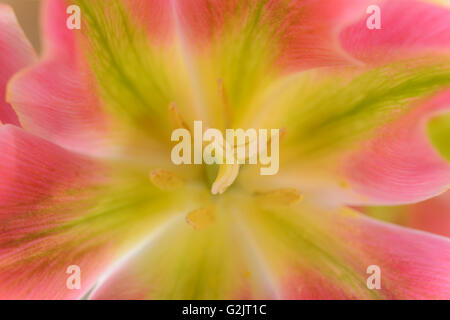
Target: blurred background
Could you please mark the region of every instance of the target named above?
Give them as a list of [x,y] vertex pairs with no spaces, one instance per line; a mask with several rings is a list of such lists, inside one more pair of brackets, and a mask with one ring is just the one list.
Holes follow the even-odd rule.
[[39,26],[40,0],[0,0],[0,3],[5,3],[13,7],[20,24],[24,30],[29,39],[33,45],[37,52],[40,52],[40,43],[39,34],[40,28]]

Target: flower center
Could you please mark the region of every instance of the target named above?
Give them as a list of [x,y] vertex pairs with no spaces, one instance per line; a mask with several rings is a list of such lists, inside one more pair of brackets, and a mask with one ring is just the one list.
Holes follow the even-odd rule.
[[[215,195],[224,193],[234,182],[239,174],[240,166],[245,164],[260,165],[260,175],[272,175],[278,173],[279,163],[279,149],[280,129],[230,129],[220,130],[204,126],[202,121],[195,120],[192,127],[186,122],[179,111],[175,102],[170,102],[168,109],[168,114],[174,130],[171,136],[171,140],[180,142],[172,148],[171,157],[173,163],[177,165],[184,164],[202,164],[211,165],[215,164],[219,166],[216,177],[211,186],[211,193]],[[222,79],[218,79],[217,86],[222,108],[222,117],[225,127],[229,127],[232,120],[232,113],[227,95]],[[206,169],[208,173],[212,170]]]

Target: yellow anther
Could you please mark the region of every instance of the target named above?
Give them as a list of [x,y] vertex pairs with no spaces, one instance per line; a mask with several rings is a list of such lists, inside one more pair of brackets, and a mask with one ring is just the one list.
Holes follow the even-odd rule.
[[187,214],[186,218],[186,222],[194,229],[199,230],[204,229],[208,227],[213,223],[214,223],[216,216],[215,208],[213,206],[210,206],[198,209],[197,209]]
[[[257,137],[251,138],[242,141],[238,141],[230,151],[225,145],[222,145],[223,153],[227,159],[233,158],[233,164],[225,163],[220,165],[218,174],[212,186],[211,194],[222,194],[236,179],[239,173],[240,163],[245,163],[249,159],[253,157],[258,154],[258,149],[257,145],[258,141]],[[260,147],[264,149],[270,148],[271,144],[270,142],[273,137],[272,135],[266,140],[268,140],[266,145]],[[248,151],[240,155],[238,151],[241,148]],[[285,134],[286,129],[281,129],[282,134]]]
[[299,191],[293,188],[282,188],[280,189],[272,190],[267,192],[257,193],[255,195],[257,199],[262,201],[265,204],[281,206],[289,206],[294,205],[301,201],[303,195]]
[[239,171],[239,166],[238,162],[233,164],[222,164],[220,165],[218,174],[212,186],[211,190],[212,194],[221,194],[234,182],[238,175]]
[[180,113],[175,102],[171,102],[168,107],[170,120],[174,129],[182,128],[186,129],[190,131],[189,127]]
[[164,191],[173,191],[179,188],[183,185],[183,183],[182,179],[176,176],[176,175],[169,171],[159,168],[158,169],[152,170],[150,173],[150,179],[153,184],[158,188]]

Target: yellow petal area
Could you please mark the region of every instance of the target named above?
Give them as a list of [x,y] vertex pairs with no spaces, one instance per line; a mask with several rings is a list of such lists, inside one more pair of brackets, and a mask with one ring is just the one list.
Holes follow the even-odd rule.
[[[181,217],[162,233],[140,248],[138,252],[114,271],[94,293],[92,298],[135,299],[315,299],[364,299],[429,297],[438,296],[448,283],[430,279],[430,285],[438,291],[422,291],[421,286],[428,285],[415,278],[415,285],[409,282],[413,273],[431,267],[443,281],[445,276],[438,271],[439,265],[432,266],[423,261],[421,242],[427,239],[436,245],[445,240],[439,239],[430,240],[426,234],[411,234],[405,230],[396,230],[389,226],[372,222],[350,209],[338,209],[333,212],[325,212],[306,203],[290,208],[265,209],[257,200],[229,191],[217,202],[215,223],[204,229],[193,229]],[[382,290],[372,290],[367,287],[367,268],[371,265],[379,265],[382,271]],[[426,256],[436,262],[440,259],[429,251]],[[398,270],[399,265],[403,267],[404,274]],[[388,251],[383,246],[390,246]],[[415,264],[411,266],[412,258]],[[399,241],[392,241],[393,237]]]
[[[180,216],[165,232],[148,242],[132,257],[115,270],[93,294],[91,298],[97,299],[110,298],[127,299],[133,297],[133,299],[215,299],[234,298],[238,299],[251,298],[276,298],[276,294],[273,284],[267,276],[264,266],[243,232],[233,214],[220,205],[216,209],[215,221],[206,228],[194,228],[184,220],[184,216]],[[199,222],[198,218],[208,213],[203,209],[194,211],[187,216]],[[112,289],[109,285],[113,285],[117,289]]]
[[450,115],[449,113],[441,115],[434,118],[430,121],[427,127],[427,132],[432,144],[441,155],[445,159],[450,162],[450,145],[449,141],[450,133]]
[[231,125],[233,117],[230,103],[226,89],[224,85],[223,79],[219,78],[217,82],[218,84],[218,90],[219,96],[222,102],[223,112],[225,123],[226,128],[227,128]]
[[438,4],[445,6],[450,6],[450,1],[446,0],[428,0],[426,1]]
[[392,122],[414,106],[414,102],[446,88],[450,85],[450,70],[449,57],[437,56],[406,60],[401,62],[396,62],[368,69],[362,68],[333,69],[308,71],[288,77],[278,79],[252,103],[245,116],[244,121],[249,127],[268,128],[286,127],[287,131],[284,148],[290,148],[289,156],[299,162],[311,161],[345,151],[371,136],[375,129]]
[[[349,152],[354,152],[375,136],[379,130],[397,120],[436,92],[447,89],[450,84],[450,64],[445,56],[412,59],[375,67],[370,69],[357,67],[343,70],[339,68],[333,69],[308,71],[278,80],[256,100],[248,110],[244,120],[248,126],[261,128],[286,127],[286,134],[280,145],[280,169],[276,176],[260,176],[256,168],[241,169],[239,184],[247,185],[249,190],[267,190],[271,188],[295,187],[321,203],[342,203],[344,198],[355,198],[354,202],[365,201],[352,188],[348,183],[339,183],[344,180],[340,171],[343,160]],[[439,138],[445,136],[445,124],[442,119],[441,125],[436,125],[434,132],[435,142],[439,150],[445,155],[445,139]]]
[[190,127],[189,126],[181,115],[177,107],[176,103],[172,102],[169,105],[169,115],[172,125],[174,129],[182,128],[186,129],[190,131]]

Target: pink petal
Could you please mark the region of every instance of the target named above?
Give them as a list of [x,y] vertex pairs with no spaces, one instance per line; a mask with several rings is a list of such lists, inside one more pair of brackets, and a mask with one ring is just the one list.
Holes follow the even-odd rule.
[[450,110],[450,91],[445,91],[426,102],[401,118],[394,124],[381,130],[376,138],[368,143],[358,152],[347,159],[344,168],[344,173],[347,177],[350,185],[356,193],[361,194],[362,198],[352,200],[353,204],[397,204],[420,201],[434,196],[443,192],[449,187],[450,175],[450,164],[441,157],[436,149],[431,145],[426,132],[426,124],[432,117]]
[[407,226],[416,229],[422,230],[433,233],[442,235],[450,238],[450,192],[446,192],[445,194],[414,205],[409,206],[407,211],[408,219]]
[[381,29],[371,30],[365,25],[369,15],[357,23],[345,29],[340,36],[342,45],[346,51],[359,60],[370,63],[378,63],[393,59],[421,55],[428,53],[435,54],[442,52],[450,52],[450,10],[445,7],[414,0],[388,0],[381,7]]
[[404,206],[384,207],[371,207],[362,209],[370,216],[382,220],[419,230],[421,230],[440,235],[450,237],[450,192],[447,191],[446,193],[430,199],[414,204]]
[[[150,233],[162,221],[170,218],[168,207],[184,207],[177,194],[165,193],[153,187],[144,173],[143,179],[125,178],[121,175],[116,176],[110,165],[67,150],[12,125],[2,125],[0,131],[0,248],[0,299],[74,299],[82,297],[101,279],[108,267]],[[67,268],[73,265],[81,268],[81,289],[71,289],[67,287]]]
[[[367,6],[379,1],[353,0],[284,1],[280,0],[271,0],[264,3],[253,1],[244,2],[221,0],[187,0],[177,2],[176,5],[182,31],[192,42],[197,43],[203,48],[206,43],[215,39],[220,41],[222,37],[236,31],[237,26],[244,25],[244,21],[251,21],[255,18],[257,20],[252,41],[260,37],[267,37],[267,43],[278,55],[277,63],[286,69],[292,71],[320,66],[339,65],[353,63],[352,59],[341,48],[338,39],[339,30],[364,16]],[[268,31],[267,33],[255,36],[259,29]],[[245,35],[247,31],[237,31],[237,37]]]
[[292,7],[287,15],[283,20],[278,31],[282,38],[282,53],[279,59],[279,63],[291,70],[301,69],[324,66],[353,64],[355,63],[352,59],[346,52],[342,50],[338,35],[341,30],[364,15],[366,8],[370,5],[375,4],[379,1],[361,0],[319,0],[315,1],[291,1]]
[[[262,244],[271,244],[265,248],[260,246],[262,254],[267,257],[267,262],[275,270],[272,274],[279,284],[279,298],[284,299],[448,299],[450,295],[450,239],[436,236],[430,234],[376,221],[347,208],[343,208],[330,212],[310,208],[306,211],[302,205],[292,210],[262,211],[255,219],[261,219],[262,229],[256,242]],[[381,271],[381,289],[370,289],[367,285],[367,280],[371,274],[367,272],[368,266],[378,266]]]
[[[20,203],[33,203],[47,198],[53,193],[71,188],[84,187],[83,182],[76,178],[85,173],[92,171],[90,180],[95,177],[96,166],[91,162],[76,154],[67,151],[29,133],[10,125],[0,126],[1,159],[0,164],[1,172],[0,207],[15,206]],[[10,207],[8,215],[13,213],[15,207]]]
[[[95,189],[88,189],[102,184],[104,171],[98,164],[84,157],[68,151],[11,125],[5,125],[0,127],[0,203],[0,223],[1,227],[0,240],[0,299],[71,299],[78,298],[92,286],[102,268],[109,253],[109,248],[104,246],[99,250],[100,245],[94,245],[85,239],[86,230],[74,234],[63,227],[68,221],[74,220],[92,204]],[[69,276],[66,272],[69,265],[77,265],[81,267],[83,279],[82,290],[69,290],[66,286],[66,280]]]
[[[382,294],[391,299],[450,299],[450,240],[445,238],[392,225],[374,221],[369,219],[361,218],[361,221],[355,221],[354,224],[349,224],[347,228],[343,228],[342,232],[348,234],[343,238],[348,240],[355,251],[359,251],[364,260],[368,263],[380,266],[382,273]],[[359,227],[359,232],[356,236],[349,233]]]
[[32,47],[26,38],[22,30],[18,24],[17,20],[12,10],[8,5],[0,4],[0,83],[0,122],[20,125],[17,116],[9,104],[5,100],[6,85],[9,79],[19,70],[31,64],[35,61],[35,54]]
[[174,22],[173,12],[171,2],[166,0],[147,0],[143,1],[129,0],[124,0],[131,10],[132,14],[144,25],[152,42],[156,42],[167,41],[173,36]]
[[49,0],[44,3],[43,29],[44,41],[44,54],[39,63],[18,75],[9,83],[7,98],[19,115],[19,119],[24,128],[42,137],[72,149],[85,152],[99,152],[98,148],[103,146],[106,125],[105,120],[100,110],[100,102],[97,96],[95,86],[86,61],[76,40],[79,31],[66,29],[67,7],[63,0]]
[[[384,223],[355,214],[347,217],[337,216],[331,217],[327,224],[328,232],[338,236],[334,238],[335,244],[328,244],[335,250],[324,253],[324,257],[328,254],[337,258],[335,269],[331,266],[319,265],[314,269],[305,272],[292,272],[287,274],[283,289],[285,293],[282,298],[300,299],[448,299],[450,295],[450,240],[445,238]],[[380,268],[381,274],[381,288],[369,290],[366,281],[372,273],[367,271],[368,266],[376,266]],[[298,267],[295,263],[292,267]],[[340,262],[344,264],[339,267]]]

